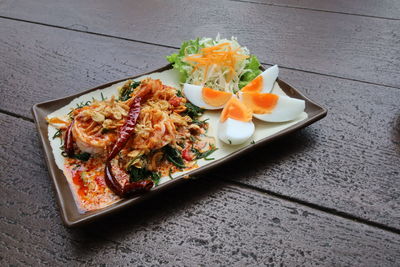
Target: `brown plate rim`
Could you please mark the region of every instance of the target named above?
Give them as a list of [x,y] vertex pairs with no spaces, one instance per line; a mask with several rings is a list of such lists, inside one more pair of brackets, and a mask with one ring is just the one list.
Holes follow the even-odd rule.
[[[152,71],[100,85],[91,89],[73,95],[35,104],[32,108],[32,112],[36,126],[38,130],[41,143],[45,153],[45,159],[56,194],[57,201],[61,211],[61,216],[64,223],[67,227],[72,227],[81,226],[132,205],[136,204],[145,200],[152,196],[180,183],[185,180],[184,175],[179,176],[154,188],[148,193],[135,197],[119,201],[105,208],[95,211],[84,213],[80,213],[75,201],[68,202],[63,197],[63,192],[73,196],[68,183],[66,187],[61,181],[66,177],[56,166],[51,146],[48,139],[47,124],[45,117],[52,112],[64,106],[76,98],[80,96],[96,90],[106,88],[116,83],[130,79],[134,79],[141,76],[164,71],[172,68],[171,64]],[[189,172],[188,176],[197,176],[209,171],[213,168],[220,166],[220,165],[236,158],[244,153],[247,153],[283,136],[305,127],[321,119],[327,115],[327,110],[296,89],[292,86],[278,78],[277,81],[284,92],[290,96],[302,99],[306,101],[306,112],[308,116],[305,120],[299,122],[279,132],[261,139],[255,143],[244,147],[223,158],[214,161],[204,166]],[[44,114],[41,113],[42,107],[57,104],[51,110]],[[67,209],[72,209],[76,216],[70,216]],[[262,71],[265,68],[261,67]]]

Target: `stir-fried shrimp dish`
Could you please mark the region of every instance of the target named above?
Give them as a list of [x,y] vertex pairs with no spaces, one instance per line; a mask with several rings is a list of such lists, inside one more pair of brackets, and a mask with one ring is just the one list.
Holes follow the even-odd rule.
[[140,81],[127,80],[118,90],[118,94],[107,99],[89,101],[81,104],[64,117],[58,117],[48,118],[48,123],[59,129],[55,136],[61,138],[64,161],[64,171],[73,191],[78,204],[82,211],[94,210],[105,207],[122,198],[143,193],[158,185],[161,177],[172,177],[174,173],[192,169],[198,167],[196,161],[202,158],[206,158],[215,150],[214,139],[207,136],[208,122],[199,120],[202,113],[201,109],[188,102],[178,89],[165,85],[159,80],[147,78]]

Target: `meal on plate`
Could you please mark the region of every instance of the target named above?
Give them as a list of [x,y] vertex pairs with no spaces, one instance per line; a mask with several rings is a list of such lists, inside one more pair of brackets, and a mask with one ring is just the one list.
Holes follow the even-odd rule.
[[161,176],[168,176],[180,170],[196,168],[196,160],[209,156],[215,150],[213,138],[205,136],[208,125],[207,121],[198,120],[201,110],[187,102],[177,89],[162,84],[161,80],[154,80],[149,78],[138,82],[129,80],[119,89],[119,98],[111,97],[110,99],[94,100],[84,103],[71,111],[66,119],[57,117],[49,118],[48,122],[60,129],[57,135],[63,138],[63,154],[65,158],[65,173],[75,188],[83,210],[90,210],[102,207],[131,194],[147,191],[157,184]]
[[201,108],[211,110],[223,109],[218,126],[218,136],[221,141],[230,144],[241,144],[250,138],[256,130],[252,121],[253,116],[259,120],[267,122],[284,122],[292,120],[299,116],[305,109],[305,101],[271,93],[279,72],[278,66],[274,65],[263,72],[260,71],[260,64],[256,56],[250,55],[248,49],[239,45],[235,38],[227,39],[222,39],[217,36],[216,40],[209,38],[192,40],[183,43],[178,53],[172,55],[166,58],[180,73],[180,80],[183,84],[183,91],[186,98],[195,105]]
[[93,99],[80,103],[66,114],[46,117],[50,126],[57,129],[52,139],[61,138],[62,144],[59,150],[63,157],[63,170],[80,208],[83,212],[103,208],[122,198],[143,193],[158,185],[161,178],[173,178],[173,174],[188,171],[199,167],[198,163],[214,159],[209,156],[220,148],[223,156],[231,152],[225,146],[243,145],[256,135],[257,131],[268,131],[268,127],[276,129],[273,123],[294,122],[302,116],[305,106],[304,101],[286,96],[278,87],[277,92],[273,91],[279,70],[276,65],[262,72],[257,57],[249,54],[248,49],[239,45],[235,38],[221,39],[218,35],[216,39],[204,38],[184,42],[178,53],[170,55],[167,59],[179,75],[174,86],[166,85],[162,79],[143,77],[138,80],[127,80],[111,95],[106,98],[101,93],[101,99]]

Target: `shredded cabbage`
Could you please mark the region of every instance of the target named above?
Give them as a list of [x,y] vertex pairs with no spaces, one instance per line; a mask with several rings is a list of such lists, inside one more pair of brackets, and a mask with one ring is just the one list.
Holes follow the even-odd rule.
[[[260,69],[260,64],[256,56],[250,54],[248,49],[240,45],[235,37],[228,39],[221,39],[219,35],[214,39],[210,38],[199,38],[183,42],[179,51],[166,57],[169,62],[174,64],[172,66],[180,72],[180,82],[194,84],[212,88],[217,90],[236,93],[238,91],[261,73]],[[218,45],[222,46],[220,47],[215,54],[229,52],[236,54],[234,63],[228,62],[225,64],[213,64],[205,66],[192,61],[197,59],[201,60],[202,54],[205,48],[213,47]]]

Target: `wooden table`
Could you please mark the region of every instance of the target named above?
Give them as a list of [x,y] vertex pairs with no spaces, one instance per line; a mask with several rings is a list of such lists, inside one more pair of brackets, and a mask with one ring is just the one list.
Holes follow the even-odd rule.
[[[68,1],[38,0],[34,1],[2,0],[0,4],[0,160],[1,164],[0,211],[0,259],[1,265],[156,265],[250,265],[400,266],[400,2],[396,0],[317,1],[313,0],[187,1],[145,1],[134,3],[130,0],[72,0]],[[151,70],[166,64],[165,56],[177,49],[182,41],[199,36],[215,36],[218,32],[225,36],[235,36],[267,65],[278,64],[281,68],[280,76],[329,110],[328,116],[316,124],[264,147],[197,180],[192,180],[143,204],[79,229],[68,229],[63,226],[30,111],[32,104],[73,94],[106,82]]]

